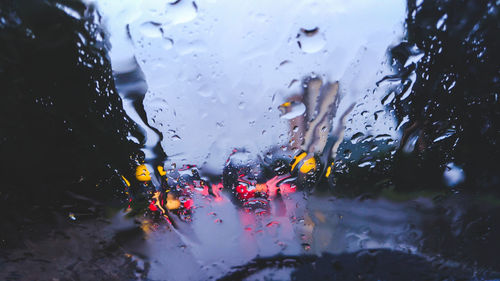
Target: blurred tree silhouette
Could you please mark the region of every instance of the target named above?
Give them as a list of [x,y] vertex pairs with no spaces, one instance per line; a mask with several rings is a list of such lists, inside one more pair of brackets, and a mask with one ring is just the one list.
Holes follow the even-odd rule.
[[[500,22],[498,2],[482,0],[440,1],[408,1],[408,13],[406,23],[407,33],[404,41],[390,49],[389,56],[396,75],[387,78],[400,79],[401,84],[394,88],[396,95],[387,107],[394,109],[398,122],[402,123],[405,117],[410,120],[402,126],[403,134],[401,148],[415,141],[415,147],[410,153],[399,149],[392,159],[389,155],[378,155],[378,159],[384,159],[375,169],[359,168],[354,162],[349,167],[349,173],[338,173],[337,187],[341,189],[338,193],[349,192],[358,195],[364,192],[377,192],[384,188],[406,192],[420,192],[425,190],[448,191],[443,181],[443,174],[447,164],[453,162],[465,171],[465,181],[455,189],[477,192],[499,193],[497,186],[500,182],[500,165],[495,163],[500,154],[500,147],[496,144],[500,137],[500,104],[498,98],[500,91]],[[406,63],[414,55],[423,55],[417,63]],[[412,88],[411,76],[414,72],[417,75]]]
[[[112,199],[121,183],[99,188],[100,181],[115,178],[115,169],[126,174],[134,168],[134,161],[140,154],[139,146],[127,139],[127,135],[135,135],[138,139],[142,138],[137,127],[124,112],[120,98],[116,91],[107,52],[108,48],[105,33],[100,24],[100,17],[95,7],[85,5],[79,1],[63,1],[9,0],[0,2],[0,81],[2,96],[0,107],[0,153],[2,160],[0,194],[0,212],[5,218],[14,219],[18,216],[41,214],[48,208],[59,208],[76,200],[66,192],[71,191],[90,198],[105,200]],[[3,222],[2,227],[9,227]]]

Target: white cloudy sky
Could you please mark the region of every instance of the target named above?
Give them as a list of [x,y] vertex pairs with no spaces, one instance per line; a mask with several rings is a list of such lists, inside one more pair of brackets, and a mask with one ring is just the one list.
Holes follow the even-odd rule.
[[[370,116],[367,123],[359,117],[361,110],[368,110],[370,114],[382,108],[379,101],[382,91],[372,94],[376,81],[391,71],[385,63],[387,47],[398,43],[403,35],[403,21],[405,17],[405,1],[389,0],[385,1],[371,0],[346,1],[342,0],[254,0],[250,1],[220,0],[196,1],[196,8],[192,1],[184,0],[170,6],[169,1],[149,0],[96,0],[110,33],[112,65],[115,71],[124,71],[131,57],[135,56],[145,74],[149,89],[144,102],[150,123],[162,131],[165,137],[162,146],[168,155],[179,154],[170,161],[184,163],[205,164],[208,168],[219,170],[233,147],[243,147],[257,153],[287,142],[287,122],[279,118],[277,107],[290,95],[301,91],[299,82],[288,88],[291,81],[314,73],[328,81],[339,81],[343,98],[339,110],[340,112],[353,102],[362,103],[355,113],[354,122],[347,124],[354,131],[365,130],[365,125],[372,122],[372,130],[387,133],[393,122],[390,118],[379,118],[376,123]],[[319,27],[319,33],[309,38],[301,37],[302,50],[298,45],[296,37],[301,28],[311,29]],[[128,23],[133,42],[125,37]]]

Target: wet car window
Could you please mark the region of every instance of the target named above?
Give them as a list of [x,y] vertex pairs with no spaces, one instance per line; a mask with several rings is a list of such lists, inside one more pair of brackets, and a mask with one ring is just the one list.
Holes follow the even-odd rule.
[[209,0],[202,1],[22,0],[0,3],[0,79],[5,100],[1,103],[0,148],[2,159],[0,256],[1,280],[497,280],[500,276],[498,259],[500,206],[498,150],[500,111],[498,99],[500,75],[498,1],[319,1],[311,0],[247,1]]

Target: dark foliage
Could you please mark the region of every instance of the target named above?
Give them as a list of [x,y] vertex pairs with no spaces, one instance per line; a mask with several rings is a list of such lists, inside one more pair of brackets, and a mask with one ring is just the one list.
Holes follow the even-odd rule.
[[[137,126],[125,115],[120,98],[116,91],[107,52],[106,34],[100,25],[100,16],[93,6],[86,6],[79,1],[46,1],[16,0],[0,2],[0,80],[2,99],[0,106],[0,154],[2,158],[0,193],[0,213],[10,220],[27,215],[32,216],[46,214],[48,209],[57,209],[85,198],[91,198],[86,205],[93,199],[104,200],[112,199],[120,185],[116,172],[128,174],[139,154],[139,147],[127,139],[128,134],[137,135]],[[99,188],[102,180],[116,179],[114,184],[107,184],[106,188]],[[1,235],[14,234],[16,227],[5,232]],[[2,223],[2,227],[8,227],[7,223]],[[61,5],[70,13],[65,12]]]

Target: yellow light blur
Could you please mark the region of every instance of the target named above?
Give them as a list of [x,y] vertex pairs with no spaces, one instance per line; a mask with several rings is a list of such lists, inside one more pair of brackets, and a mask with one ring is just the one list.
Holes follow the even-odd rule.
[[146,166],[147,165],[141,164],[143,165],[139,165],[136,169],[136,176],[137,180],[144,182],[149,181],[151,180],[151,176],[149,171]]
[[300,172],[304,174],[308,173],[313,170],[316,169],[316,161],[314,157],[312,157],[308,159],[304,161],[304,162],[300,168]]

